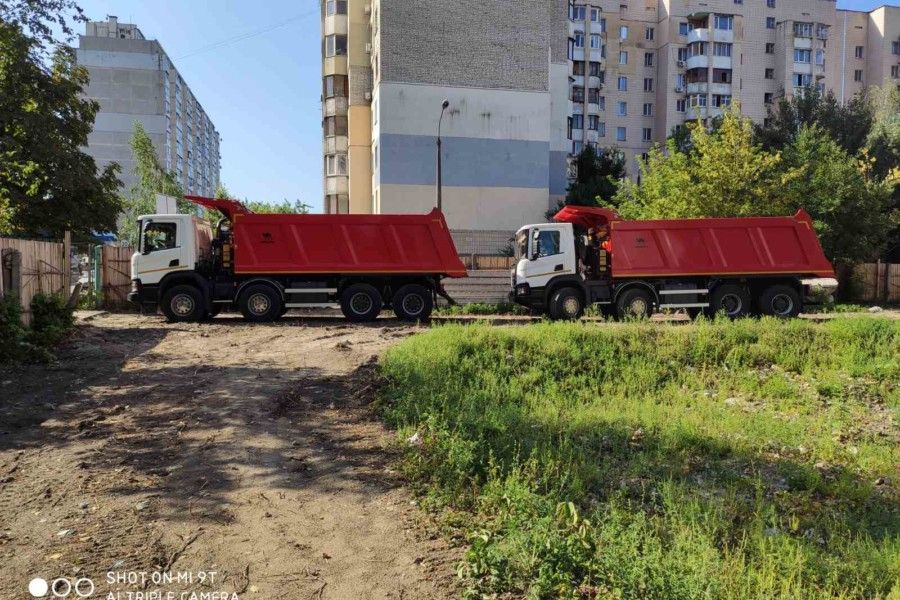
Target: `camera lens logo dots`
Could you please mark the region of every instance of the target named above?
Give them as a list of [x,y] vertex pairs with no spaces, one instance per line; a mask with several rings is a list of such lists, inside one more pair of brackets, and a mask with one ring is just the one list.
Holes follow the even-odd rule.
[[66,578],[58,578],[49,583],[44,578],[34,578],[29,582],[28,589],[31,596],[35,598],[43,598],[47,597],[58,598],[66,598],[70,597],[79,598],[89,598],[94,593],[95,589],[93,581],[87,578],[82,578],[72,581]]

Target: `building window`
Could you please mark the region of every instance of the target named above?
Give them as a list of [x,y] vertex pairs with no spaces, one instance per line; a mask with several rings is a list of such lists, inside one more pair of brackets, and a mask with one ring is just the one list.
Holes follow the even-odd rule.
[[686,112],[686,100],[684,99],[679,99],[677,100],[676,101],[676,112],[682,113]]
[[576,130],[583,129],[583,114],[574,114],[572,117],[572,128]]
[[811,63],[811,50],[807,49],[794,49],[794,63]]
[[767,104],[772,104],[773,102],[773,94],[771,93],[765,93],[764,96],[764,103]]
[[862,46],[856,46],[855,49],[855,58],[859,59],[863,59],[864,57],[864,47]]
[[601,33],[605,33],[607,29],[606,28],[606,19],[601,17],[600,22],[600,29]]
[[895,55],[900,55],[900,41],[892,41],[892,53]]
[[582,152],[583,148],[583,142],[581,141],[574,141],[573,144],[573,154],[578,155]]
[[602,45],[601,36],[598,34],[591,34],[590,39],[590,47],[593,49],[600,49]]
[[765,71],[765,79],[774,79],[774,69],[770,68],[766,68]]
[[626,51],[620,51],[619,54],[619,64],[625,65],[628,61],[628,52]]
[[617,89],[620,91],[628,91],[628,81],[626,76],[619,76],[617,82]]
[[651,128],[643,128],[642,133],[642,141],[647,142],[651,141],[652,137],[652,132]]
[[577,76],[581,76],[585,75],[585,61],[574,61],[573,66],[573,75]]
[[646,27],[645,32],[645,38],[647,41],[651,41],[655,39],[654,38],[655,31],[653,27]]
[[599,20],[600,16],[600,9],[596,8],[591,8],[590,11],[590,18],[591,22],[596,22]]
[[606,123],[604,122],[599,122],[598,125],[597,129],[597,133],[598,137],[605,137],[606,135]]
[[686,22],[679,22],[679,35],[683,36],[687,36],[690,30],[689,24]]
[[713,106],[719,108],[726,107],[730,105],[732,100],[732,95],[713,95]]
[[627,102],[625,101],[619,101],[617,107],[617,115],[622,117],[627,116]]
[[854,81],[857,82],[862,82],[863,80],[863,71],[861,70],[855,70],[854,73]]
[[329,116],[324,119],[324,133],[326,137],[337,136],[346,136],[348,132],[348,125],[347,116]]
[[706,55],[706,42],[697,42],[689,45],[688,48],[690,56],[699,56]]
[[600,111],[605,111],[605,96],[600,96],[598,99],[598,106]]
[[676,77],[676,92],[684,89],[686,82],[686,76],[683,74],[677,74]]
[[652,92],[653,90],[653,78],[644,78],[644,91],[647,92]]
[[770,8],[776,8],[776,0],[767,0],[767,7]]
[[807,87],[811,85],[812,81],[812,76],[809,74],[798,73],[794,73],[793,78],[793,83],[795,87]]
[[347,15],[347,0],[327,0],[326,5],[326,15],[331,16],[336,14],[343,15]]
[[643,106],[643,116],[647,117],[652,116],[652,111],[653,107],[652,103],[644,103]]
[[900,78],[900,65],[892,65],[891,68],[891,77],[897,79],[895,78]]
[[585,41],[584,32],[576,31],[574,34],[574,48],[584,48]]
[[347,51],[347,35],[329,35],[325,37],[325,56],[328,57],[346,55]]
[[596,61],[591,61],[589,65],[589,75],[595,77],[599,77],[602,84],[604,80],[604,73],[601,67],[601,63]]
[[617,127],[616,138],[617,141],[622,142],[627,141],[626,127]]
[[707,107],[707,97],[704,93],[699,95],[693,95],[689,96],[689,103],[691,107]]
[[769,29],[775,29],[776,27],[776,21],[775,17],[766,17],[766,28]]
[[589,115],[588,120],[588,126],[589,130],[596,131],[599,126],[599,116],[595,115]]
[[325,167],[326,175],[331,176],[347,176],[347,155],[343,154],[338,154],[334,155],[325,155]]
[[811,38],[813,34],[813,23],[805,22],[795,22],[793,27],[794,31],[794,35],[797,37],[806,37]]
[[574,21],[585,21],[586,8],[585,6],[570,5],[570,18]]
[[677,50],[677,61],[686,61],[688,58],[688,47],[678,47]]
[[734,0],[734,4],[742,5],[743,4],[743,0]]
[[590,88],[588,91],[588,102],[591,104],[599,104],[600,94],[600,88]]
[[623,40],[627,39],[629,31],[629,27],[625,25],[621,26],[620,25],[619,35],[619,39]]
[[323,82],[323,93],[325,98],[344,97],[348,97],[347,86],[347,75],[329,75],[324,77]]
[[816,52],[816,65],[823,66],[825,63],[825,51],[822,49],[817,49]]
[[572,91],[571,99],[573,102],[584,103],[584,86],[573,86]]
[[733,17],[730,15],[722,15],[716,14],[714,20],[714,25],[715,29],[724,30],[733,30]]
[[646,52],[644,58],[644,65],[647,67],[652,67],[654,62],[654,53],[650,52]]
[[713,46],[715,56],[730,57],[732,56],[732,44],[728,43],[715,42]]
[[775,44],[773,43],[766,43],[765,48],[765,53],[768,54],[774,54],[775,52]]

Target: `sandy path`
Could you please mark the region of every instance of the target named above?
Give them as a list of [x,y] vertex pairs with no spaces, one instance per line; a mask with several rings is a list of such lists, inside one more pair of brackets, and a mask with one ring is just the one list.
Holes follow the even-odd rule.
[[[389,319],[364,328],[339,322],[290,320],[278,325],[250,326],[229,318],[202,325],[168,325],[156,318],[105,314],[82,326],[64,359],[51,366],[4,371],[0,378],[0,598],[29,598],[26,585],[34,577],[91,578],[101,599],[114,590],[124,600],[127,592],[182,592],[238,592],[238,598],[285,599],[449,598],[456,594],[452,572],[459,553],[418,525],[421,516],[390,466],[390,435],[372,417],[364,387],[371,379],[370,363],[387,347],[416,330]],[[191,572],[194,582],[107,583],[107,572]],[[197,581],[201,572],[215,572],[213,580]]]

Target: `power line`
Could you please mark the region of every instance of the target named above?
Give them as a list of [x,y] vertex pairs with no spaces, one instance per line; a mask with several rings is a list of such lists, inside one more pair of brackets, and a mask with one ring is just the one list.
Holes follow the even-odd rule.
[[232,37],[194,50],[178,57],[172,60],[179,61],[203,53],[264,34],[310,16],[311,15],[321,10],[317,8],[307,12],[284,20],[276,24],[248,33]]

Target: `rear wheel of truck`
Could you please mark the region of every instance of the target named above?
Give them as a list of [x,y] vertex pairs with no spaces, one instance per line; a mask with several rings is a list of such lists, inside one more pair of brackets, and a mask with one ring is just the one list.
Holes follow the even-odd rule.
[[582,316],[584,309],[584,303],[581,295],[579,291],[570,287],[555,290],[551,296],[549,307],[549,314],[552,319],[559,320],[577,320]]
[[790,318],[797,317],[800,313],[802,309],[802,301],[798,292],[792,287],[785,285],[773,285],[763,291],[758,300],[759,309],[762,314],[782,318]]
[[751,297],[749,292],[746,287],[735,284],[724,284],[715,289],[710,299],[710,305],[707,310],[707,315],[713,317],[720,312],[724,313],[726,317],[733,319],[749,315],[751,311]]
[[275,289],[267,285],[260,284],[249,286],[241,295],[239,301],[240,310],[246,320],[252,322],[272,322],[281,316],[283,308],[282,299]]
[[359,283],[350,286],[343,291],[340,301],[342,312],[347,319],[353,322],[364,322],[376,320],[383,305],[383,300],[381,295],[375,287],[369,284]]
[[203,296],[200,290],[190,285],[175,285],[164,293],[161,308],[168,321],[173,322],[185,322],[200,321],[206,313],[203,304]]
[[392,307],[397,317],[402,320],[409,321],[416,321],[428,319],[432,313],[433,307],[433,297],[431,291],[421,285],[413,284],[409,284],[402,287],[396,292],[391,300]]
[[647,290],[640,288],[632,288],[623,292],[618,298],[616,303],[619,317],[623,319],[631,318],[634,319],[645,319],[650,317],[653,312],[653,306],[651,294]]

